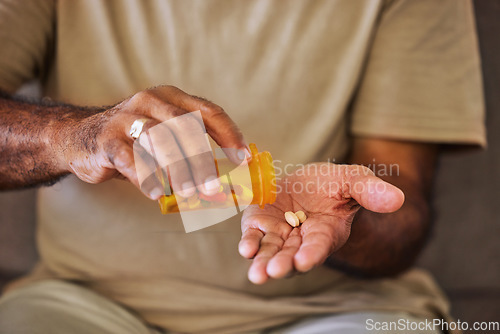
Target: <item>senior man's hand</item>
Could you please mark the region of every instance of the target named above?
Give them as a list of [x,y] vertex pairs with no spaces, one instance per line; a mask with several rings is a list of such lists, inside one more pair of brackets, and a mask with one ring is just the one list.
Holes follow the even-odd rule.
[[[283,278],[295,272],[306,272],[323,263],[334,252],[342,247],[349,238],[353,219],[360,206],[372,211],[382,213],[394,212],[400,208],[404,201],[404,194],[400,189],[376,177],[369,168],[357,165],[340,165],[321,163],[307,165],[279,182],[276,202],[261,209],[256,206],[251,206],[244,211],[242,221],[242,236],[239,246],[239,251],[242,256],[254,259],[247,276],[254,284],[262,284],[270,278]],[[289,211],[295,212],[300,210],[304,211],[308,218],[300,227],[293,228],[284,220],[284,212]]]
[[[156,138],[161,137],[161,144],[154,147],[154,153],[158,161],[164,162],[162,167],[171,162],[176,162],[169,165],[169,178],[172,189],[189,197],[196,189],[208,195],[219,190],[219,186],[212,154],[202,154],[210,149],[203,130],[203,122],[209,135],[222,147],[239,149],[243,156],[229,158],[236,160],[245,158],[246,148],[242,135],[238,128],[222,108],[204,99],[190,95],[175,87],[169,86],[162,86],[140,92],[111,108],[85,117],[71,117],[54,124],[51,139],[60,169],[73,173],[82,180],[89,183],[99,183],[114,177],[124,177],[141,189],[134,160],[133,141],[129,130],[136,119],[147,119],[144,128],[144,132],[165,121],[172,120],[174,122],[163,123],[161,129],[157,127]],[[164,192],[162,185],[158,182],[144,194],[152,199],[158,199]],[[200,110],[203,121],[192,116],[188,113]]]

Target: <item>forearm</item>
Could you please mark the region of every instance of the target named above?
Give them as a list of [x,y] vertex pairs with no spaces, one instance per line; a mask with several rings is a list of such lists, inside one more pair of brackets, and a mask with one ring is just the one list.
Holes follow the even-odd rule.
[[337,252],[331,255],[328,264],[351,273],[363,276],[377,276],[392,275],[402,272],[413,264],[426,241],[431,225],[429,198],[435,164],[437,150],[434,145],[380,140],[356,139],[350,163],[382,167],[374,170],[377,176],[401,189],[405,194],[405,203],[398,211],[388,214],[375,213],[362,208],[356,215],[352,224],[350,237],[344,246]]
[[0,189],[6,190],[34,186],[41,184],[54,182],[70,172],[61,162],[59,154],[62,149],[59,143],[64,142],[64,137],[71,135],[67,130],[67,124],[89,116],[100,110],[94,109],[87,109],[74,106],[44,102],[34,103],[11,98],[8,94],[0,92],[0,144]]

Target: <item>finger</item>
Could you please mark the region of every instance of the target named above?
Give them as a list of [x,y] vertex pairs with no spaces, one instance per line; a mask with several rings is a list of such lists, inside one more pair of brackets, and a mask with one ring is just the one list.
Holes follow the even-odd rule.
[[[195,191],[194,184],[187,162],[174,136],[168,127],[162,123],[158,124],[154,121],[146,123],[146,129],[138,139],[141,146],[145,148],[148,153],[157,161],[156,171],[156,175],[164,185],[168,182],[175,193],[181,196],[186,197],[193,195]],[[158,167],[167,171],[168,179],[165,179],[162,171],[157,168]]]
[[276,234],[283,239],[287,238],[291,230],[291,226],[283,221],[282,217],[283,213],[280,211],[271,207],[267,207],[266,210],[275,210],[279,211],[275,217],[268,212],[264,215],[261,209],[256,205],[251,205],[245,209],[241,220],[242,224],[242,237],[239,246],[239,250],[241,255],[247,258],[251,258],[255,256],[260,246],[260,241],[265,234],[272,233]]
[[238,248],[241,255],[246,258],[253,258],[259,249],[261,239],[264,235],[264,233],[258,229],[250,228],[243,232],[241,240],[240,240]]
[[254,259],[252,264],[249,270],[248,275],[249,280],[255,284],[262,284],[266,282],[269,277],[267,273],[267,265],[270,259],[282,248],[284,241],[282,237],[275,233],[268,233],[261,239],[260,248],[257,254]]
[[302,240],[300,233],[300,228],[295,228],[297,229],[293,229],[289,236],[284,243],[282,248],[268,263],[267,268],[267,272],[270,277],[277,278],[282,278],[288,276],[294,269],[294,255],[296,254],[300,247]]
[[404,194],[400,189],[377,177],[367,167],[361,166],[345,166],[346,170],[346,188],[348,193],[346,195],[355,199],[360,205],[369,210],[380,213],[387,213],[396,211],[404,204]]
[[169,186],[162,183],[163,178],[158,175],[163,172],[157,169],[158,164],[154,157],[149,146],[142,146],[140,143],[140,135],[159,123],[155,120],[150,118],[140,117],[134,114],[122,114],[128,120],[124,123],[128,125],[124,129],[125,133],[133,144],[132,145],[136,174],[141,191],[149,197],[153,199],[157,199],[166,193],[165,188]]
[[156,88],[157,89],[150,89],[139,92],[123,103],[122,108],[125,108],[135,114],[141,114],[152,119],[154,119],[161,123],[175,117],[189,113],[190,111],[182,108],[174,104],[170,103],[169,96],[165,94],[160,89]]
[[343,224],[340,220],[331,222],[334,217],[328,216],[323,217],[310,217],[301,225],[302,239],[302,243],[294,258],[294,265],[297,270],[301,272],[305,272],[310,270],[316,266],[322,264],[333,251],[339,243],[338,240],[340,236],[345,237],[344,235],[345,227],[338,224]]
[[136,94],[130,99],[131,104],[147,113],[148,111],[151,116],[161,121],[189,112],[200,110],[205,125],[210,136],[216,141],[219,146],[223,147],[241,149],[245,150],[248,157],[250,157],[250,153],[246,147],[241,131],[221,107],[205,99],[190,95],[186,93],[178,88],[171,86],[162,86],[152,89],[143,91]]
[[156,87],[158,88],[143,91],[136,94],[124,104],[129,108],[135,112],[139,111],[146,116],[156,119],[162,122],[196,111],[200,111],[200,126],[207,129],[208,133],[217,143],[221,148],[231,148],[236,150],[229,152],[228,157],[232,162],[239,165],[245,158],[250,159],[251,155],[244,141],[241,133],[235,124],[223,110],[218,106],[206,100],[192,96],[175,87],[169,86]]
[[[103,145],[105,151],[106,151],[109,160],[115,169],[122,175],[138,188],[141,189],[137,175],[136,171],[136,167],[134,161],[134,154],[129,142],[125,140],[112,140],[114,141],[109,141]],[[151,193],[145,193],[145,195],[152,199],[157,199],[157,194],[153,192]]]
[[165,185],[161,185],[160,178],[157,177],[157,163],[155,163],[154,158],[140,145],[138,141],[135,141],[133,145],[134,164],[139,185],[142,192],[151,198],[156,199],[165,193]]
[[292,230],[292,227],[284,221],[283,216],[284,212],[273,206],[266,206],[265,210],[260,209],[258,205],[251,205],[243,211],[242,220],[242,231],[244,234],[246,230],[252,228],[260,230],[265,234],[270,233],[276,233],[284,239],[286,239]]
[[198,190],[206,195],[212,195],[220,191],[220,183],[218,177],[213,154],[205,132],[203,128],[192,114],[186,114],[172,119],[163,123],[167,125],[174,135],[186,158],[193,178]]
[[167,97],[169,102],[185,110],[190,111],[200,110],[208,133],[217,143],[220,147],[241,149],[245,151],[247,157],[250,157],[250,153],[246,147],[241,131],[224,110],[219,106],[205,99],[187,94],[178,88],[171,86],[163,86],[162,91]]
[[169,86],[167,90],[171,98],[172,103],[186,110],[193,111],[200,110],[208,132],[213,139],[222,147],[229,148],[246,149],[242,134],[238,127],[221,107],[205,99],[190,95],[175,87]]

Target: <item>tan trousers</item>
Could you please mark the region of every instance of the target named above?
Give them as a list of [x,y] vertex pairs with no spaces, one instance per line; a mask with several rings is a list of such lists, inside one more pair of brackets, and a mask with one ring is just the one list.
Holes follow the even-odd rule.
[[[154,334],[171,333],[150,327],[133,314],[121,306],[83,287],[68,282],[57,280],[45,280],[9,291],[0,298],[0,334]],[[359,312],[353,313],[309,318],[290,325],[263,331],[262,333],[275,334],[279,333],[290,334],[346,334],[379,333],[381,331],[367,330],[367,321],[390,322],[402,319],[412,321],[424,321],[403,313]],[[439,331],[419,331],[414,334],[439,334]],[[384,334],[396,334],[400,331],[383,331]],[[413,333],[409,331],[404,333]]]

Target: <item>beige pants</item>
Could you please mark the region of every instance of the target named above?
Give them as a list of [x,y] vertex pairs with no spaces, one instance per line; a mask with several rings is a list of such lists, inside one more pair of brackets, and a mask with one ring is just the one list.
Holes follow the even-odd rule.
[[[0,334],[153,334],[170,333],[152,328],[121,306],[87,289],[71,283],[55,280],[48,280],[31,284],[8,292],[0,298]],[[290,325],[264,331],[270,334],[284,333],[289,334],[345,334],[382,333],[379,331],[367,329],[367,321],[388,322],[402,319],[412,321],[424,321],[403,313],[362,312],[309,318]],[[414,333],[438,334],[438,331],[419,331]],[[401,333],[398,331],[382,331],[386,334]]]

